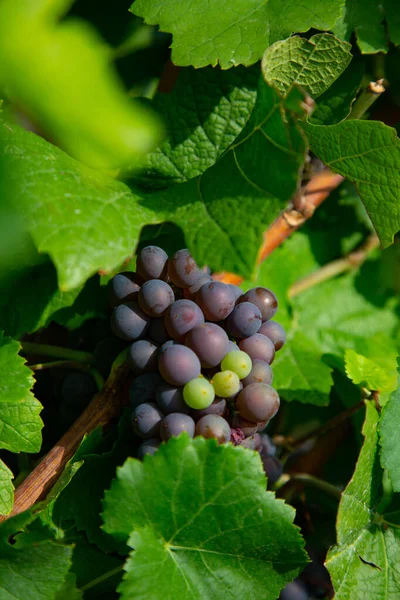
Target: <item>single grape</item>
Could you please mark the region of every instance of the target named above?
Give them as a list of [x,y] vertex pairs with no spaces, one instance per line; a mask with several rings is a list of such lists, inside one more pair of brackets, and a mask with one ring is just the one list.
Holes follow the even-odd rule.
[[192,380],[186,384],[183,389],[183,396],[186,404],[193,409],[204,409],[211,405],[215,397],[214,389],[210,382],[206,379],[201,377]]
[[235,304],[235,294],[229,285],[223,283],[218,281],[212,281],[203,285],[196,294],[195,299],[202,310],[206,319],[214,322],[224,320],[232,311]]
[[140,288],[144,281],[141,276],[134,272],[121,272],[116,275],[110,280],[108,285],[109,289],[110,303],[112,308],[125,301],[136,301],[137,299]]
[[230,340],[229,341],[228,352],[236,351],[240,351],[240,349],[236,343]]
[[272,320],[270,321],[263,322],[259,330],[259,333],[269,338],[274,344],[276,351],[280,350],[284,344],[286,340],[286,333],[284,329],[280,324]]
[[161,376],[157,373],[146,373],[135,378],[132,383],[129,390],[129,397],[132,407],[135,407],[141,404],[155,401],[156,397],[156,390],[162,381]]
[[269,435],[265,433],[264,432],[261,436],[262,446],[261,453],[265,456],[269,455],[274,456],[276,455],[276,450],[277,450],[275,445],[272,441]]
[[258,360],[266,361],[269,365],[273,362],[275,355],[275,346],[271,340],[262,334],[257,333],[249,337],[241,340],[239,344],[239,348],[250,356],[253,361]]
[[168,256],[164,250],[156,246],[148,246],[143,248],[138,255],[136,266],[138,272],[144,280],[157,279],[165,279],[167,274],[167,264]]
[[117,357],[126,347],[126,343],[121,340],[114,337],[108,337],[99,341],[96,345],[93,352],[96,367],[103,377],[107,378],[111,370],[112,364]]
[[127,362],[135,374],[139,375],[144,373],[157,372],[158,352],[158,346],[149,340],[138,340],[129,347],[127,358]]
[[251,371],[252,367],[252,360],[245,352],[241,351],[233,351],[227,353],[223,359],[221,363],[221,370],[230,370],[238,375],[239,379],[243,379],[248,376]]
[[125,304],[121,304],[114,309],[111,319],[111,328],[114,334],[124,340],[132,341],[145,336],[150,322],[150,317],[142,311],[137,302],[129,302]]
[[138,457],[139,459],[143,459],[145,455],[154,455],[156,451],[157,451],[161,444],[161,440],[157,438],[151,438],[147,440],[146,440],[139,446],[138,451]]
[[230,396],[225,399],[229,402],[235,400],[236,398],[243,388],[243,385],[241,381],[239,379],[239,386],[237,390]]
[[215,323],[204,323],[195,327],[188,332],[185,338],[185,345],[193,350],[199,358],[202,367],[207,368],[211,368],[217,366],[227,353],[229,346],[229,340],[225,331]]
[[138,301],[141,308],[147,315],[154,317],[159,317],[163,316],[166,310],[175,300],[174,294],[172,288],[164,281],[157,279],[153,279],[145,282],[141,287],[138,296]]
[[248,421],[256,423],[268,421],[275,415],[279,408],[280,402],[279,396],[275,389],[268,384],[260,383],[254,383],[242,389],[238,397],[236,406],[241,416]]
[[189,414],[189,408],[183,398],[182,388],[175,387],[163,382],[158,387],[156,393],[156,400],[157,404],[164,414],[177,413],[182,413]]
[[263,465],[264,470],[268,480],[268,485],[273,485],[279,478],[282,474],[283,470],[281,462],[275,456],[271,456],[263,456],[261,457]]
[[273,373],[271,368],[269,364],[265,361],[258,359],[252,360],[252,368],[250,372],[247,377],[242,380],[244,386],[250,385],[252,383],[264,383],[271,384],[273,379]]
[[184,299],[176,301],[167,309],[165,317],[165,323],[167,331],[173,339],[179,342],[183,342],[187,333],[195,326],[204,323],[204,316],[199,306],[192,301]]
[[242,417],[238,413],[234,415],[232,421],[232,427],[238,430],[241,430],[246,437],[251,436],[263,429],[264,429],[267,424],[267,422],[254,423],[247,420]]
[[162,352],[164,352],[167,348],[172,346],[179,345],[178,343],[173,340],[169,339],[169,340],[163,343],[160,349],[159,356],[160,356]]
[[223,417],[211,414],[202,417],[196,424],[195,433],[196,436],[201,436],[205,438],[214,438],[221,444],[227,443],[230,441],[231,433],[230,427],[227,421]]
[[263,321],[267,321],[273,317],[277,311],[278,307],[278,302],[274,293],[269,289],[262,287],[257,287],[249,290],[239,299],[238,303],[247,302],[252,303],[258,307],[261,313]]
[[233,337],[240,338],[248,337],[256,333],[260,328],[262,322],[261,313],[259,309],[256,306],[249,302],[245,302],[237,305],[229,316],[226,325],[228,333]]
[[201,367],[199,359],[192,350],[183,345],[175,344],[168,347],[160,352],[159,359],[159,370],[164,380],[170,384],[176,386],[183,386],[191,380],[194,379],[200,375]]
[[238,392],[240,388],[240,382],[239,378],[236,373],[229,370],[225,370],[215,374],[211,382],[214,388],[216,395],[222,398],[230,398]]
[[170,340],[170,337],[167,331],[165,326],[165,322],[164,318],[152,318],[147,333],[148,337],[156,343],[161,345]]
[[133,410],[132,417],[132,422],[135,433],[144,439],[154,438],[158,436],[160,432],[160,425],[163,415],[155,403],[142,403]]
[[188,289],[189,294],[194,295],[195,295],[198,290],[206,283],[213,281],[212,277],[209,274],[203,273],[196,281],[193,285],[192,284]]
[[160,428],[160,432],[162,440],[166,441],[173,437],[179,436],[181,433],[186,432],[191,438],[194,436],[195,428],[195,424],[193,420],[189,415],[180,413],[171,413],[165,416],[161,422]]
[[168,274],[172,282],[182,288],[187,288],[195,284],[198,279],[205,274],[199,269],[199,268],[190,253],[188,249],[182,249],[175,253],[168,261]]
[[244,295],[244,293],[242,289],[240,287],[233,284],[228,284],[230,288],[231,288],[235,295],[235,301],[237,301],[240,297]]
[[259,452],[262,448],[262,441],[261,437],[259,433],[254,433],[254,434],[250,436],[245,438],[240,444],[240,446]]
[[199,410],[190,410],[190,414],[195,421],[197,422],[199,419],[208,414],[212,414],[220,416],[223,416],[226,408],[226,400],[222,398],[215,398],[213,402],[207,407],[203,409]]

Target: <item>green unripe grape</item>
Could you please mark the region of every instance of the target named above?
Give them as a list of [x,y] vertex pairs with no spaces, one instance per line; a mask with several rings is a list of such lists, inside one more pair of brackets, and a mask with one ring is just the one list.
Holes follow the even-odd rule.
[[224,370],[228,370],[232,371],[238,375],[239,379],[243,379],[248,376],[251,371],[252,367],[252,361],[249,355],[242,351],[232,351],[227,353],[221,363],[221,368]]
[[240,381],[238,375],[234,372],[230,370],[225,370],[215,374],[212,380],[212,384],[214,388],[216,395],[223,398],[228,398],[232,396],[238,392],[240,388]]
[[207,408],[211,405],[215,397],[215,392],[213,387],[209,381],[201,376],[197,378],[193,379],[186,384],[183,389],[183,397],[185,402],[190,408],[198,410]]

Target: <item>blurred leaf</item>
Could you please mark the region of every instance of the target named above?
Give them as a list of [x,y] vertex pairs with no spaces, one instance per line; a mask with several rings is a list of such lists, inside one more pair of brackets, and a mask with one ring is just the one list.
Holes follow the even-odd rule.
[[345,368],[347,376],[356,384],[365,387],[370,390],[387,390],[388,384],[389,384],[387,376],[384,370],[371,360],[351,349],[347,349],[345,352]]
[[55,597],[55,600],[83,600],[83,594],[76,586],[76,579],[74,575],[70,573],[68,573],[65,581],[61,589],[60,589]]
[[276,42],[265,51],[262,62],[262,72],[267,84],[274,86],[282,96],[286,96],[293,86],[298,85],[313,98],[318,97],[329,88],[349,64],[352,58],[350,45],[339,40],[330,34],[319,34],[312,36],[309,40],[295,36],[285,40]]
[[[261,596],[267,600],[275,600],[281,588],[294,577],[305,564],[306,559],[298,529],[292,524],[294,511],[265,490],[265,478],[259,456],[254,452],[226,445],[218,446],[216,442],[199,437],[193,440],[182,434],[163,445],[154,456],[145,458],[144,463],[130,458],[118,471],[117,477],[105,497],[104,529],[118,539],[127,541],[133,550],[125,566],[126,574],[118,589],[122,599],[145,598],[159,599],[221,597],[228,593],[233,598],[254,597]],[[157,493],[153,492],[157,480]]]
[[266,3],[261,0],[235,0],[229,4],[229,10],[221,10],[221,4],[216,0],[207,1],[203,0],[189,6],[177,0],[154,0],[151,4],[145,0],[136,0],[130,9],[133,13],[143,18],[147,24],[159,25],[160,30],[169,32],[173,34],[172,53],[172,60],[176,65],[202,67],[220,64],[224,70],[240,64],[251,65],[260,59],[266,47],[278,40],[288,37],[294,32],[306,31],[311,28],[320,29],[331,29],[341,12],[343,0],[315,0],[311,8],[299,4],[293,0],[272,0]]
[[74,19],[59,20],[70,2],[66,0],[51,2],[47,0],[38,0],[33,4],[28,0],[22,0],[16,3],[12,0],[3,0],[0,6],[0,83],[11,100],[20,107],[68,152],[85,163],[103,170],[117,169],[136,162],[140,155],[150,150],[160,140],[161,128],[158,119],[141,106],[129,101],[110,63],[111,52],[97,35],[94,29],[82,20]]
[[11,470],[6,466],[2,460],[0,460],[0,515],[7,515],[11,512],[13,505],[14,498],[13,497],[14,488],[12,482],[14,476]]
[[382,470],[379,463],[379,452],[377,428],[379,416],[373,404],[367,403],[366,419],[363,431],[365,439],[353,477],[343,494],[340,504],[337,522],[337,545],[329,551],[326,564],[332,578],[336,600],[363,600],[380,596],[385,589],[384,598],[397,598],[400,593],[400,578],[397,567],[400,559],[400,550],[399,511],[380,514],[378,505],[382,497]]
[[383,407],[379,427],[379,431],[381,450],[381,464],[388,472],[394,491],[400,492],[400,469],[399,454],[400,450],[398,430],[400,419],[400,387],[396,387],[398,388],[391,394],[389,399]]

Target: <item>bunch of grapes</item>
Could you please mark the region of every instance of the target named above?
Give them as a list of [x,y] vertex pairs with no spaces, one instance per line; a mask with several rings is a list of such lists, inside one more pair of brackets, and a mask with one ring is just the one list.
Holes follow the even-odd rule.
[[278,308],[277,298],[271,290],[259,286],[244,292],[237,286],[214,280],[206,270],[199,268],[187,249],[178,250],[170,259],[162,248],[149,246],[139,252],[137,260],[137,272],[121,272],[110,281],[111,302],[114,308],[111,319],[112,331],[120,338],[131,343],[128,352],[128,362],[135,376],[129,393],[133,408],[132,420],[134,431],[144,440],[139,450],[139,457],[154,453],[163,441],[184,432],[191,436],[214,438],[221,444],[231,442],[260,452],[269,479],[277,479],[280,474],[280,465],[268,436],[259,434],[277,412],[280,404],[278,393],[271,385],[273,376],[271,366],[276,352],[285,344],[285,332],[281,325],[272,320]]

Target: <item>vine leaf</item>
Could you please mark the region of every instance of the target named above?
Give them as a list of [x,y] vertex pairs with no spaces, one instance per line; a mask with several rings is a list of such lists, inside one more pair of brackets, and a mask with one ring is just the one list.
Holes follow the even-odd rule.
[[14,476],[11,470],[0,460],[0,515],[6,515],[10,513],[12,509],[13,505],[13,494],[14,488],[12,482]]
[[238,0],[231,2],[227,11],[221,10],[221,4],[216,0],[204,0],[188,5],[182,3],[178,0],[156,0],[150,3],[145,0],[136,0],[130,8],[135,15],[142,17],[147,24],[159,25],[161,31],[173,33],[172,60],[176,65],[202,67],[209,65],[216,66],[218,62],[224,70],[241,64],[250,65],[259,60],[266,47],[278,40],[288,37],[294,32],[306,31],[312,28],[324,30],[331,29],[341,12],[343,0],[315,0],[312,6],[301,5],[294,0],[249,0],[245,2]]
[[339,508],[337,523],[337,545],[329,551],[326,564],[331,575],[337,600],[363,600],[367,597],[378,597],[385,590],[385,598],[397,597],[400,593],[400,575],[397,567],[400,559],[400,531],[399,526],[400,512],[397,505],[380,506],[382,499],[382,470],[379,463],[378,427],[379,415],[372,403],[367,403],[366,419],[363,430],[365,439],[353,477],[343,494]]
[[146,457],[143,462],[129,458],[117,472],[117,478],[105,496],[104,529],[121,541],[125,540],[133,550],[125,566],[126,573],[119,589],[122,599],[148,597],[159,599],[179,598],[188,599],[227,596],[237,598],[262,596],[268,600],[275,600],[281,588],[294,577],[305,564],[306,559],[300,534],[293,524],[294,510],[265,490],[265,479],[259,457],[256,453],[226,445],[218,446],[216,442],[198,437],[191,440],[184,434],[163,445],[153,457]]
[[399,452],[399,440],[398,431],[400,420],[400,385],[392,393],[383,408],[379,425],[379,430],[381,450],[381,461],[383,468],[387,469],[393,488],[396,492],[400,492],[400,475]]
[[361,385],[370,390],[383,390],[387,391],[389,383],[387,375],[383,368],[378,365],[373,361],[358,353],[351,349],[346,349],[345,354],[345,370],[348,377],[357,385]]

